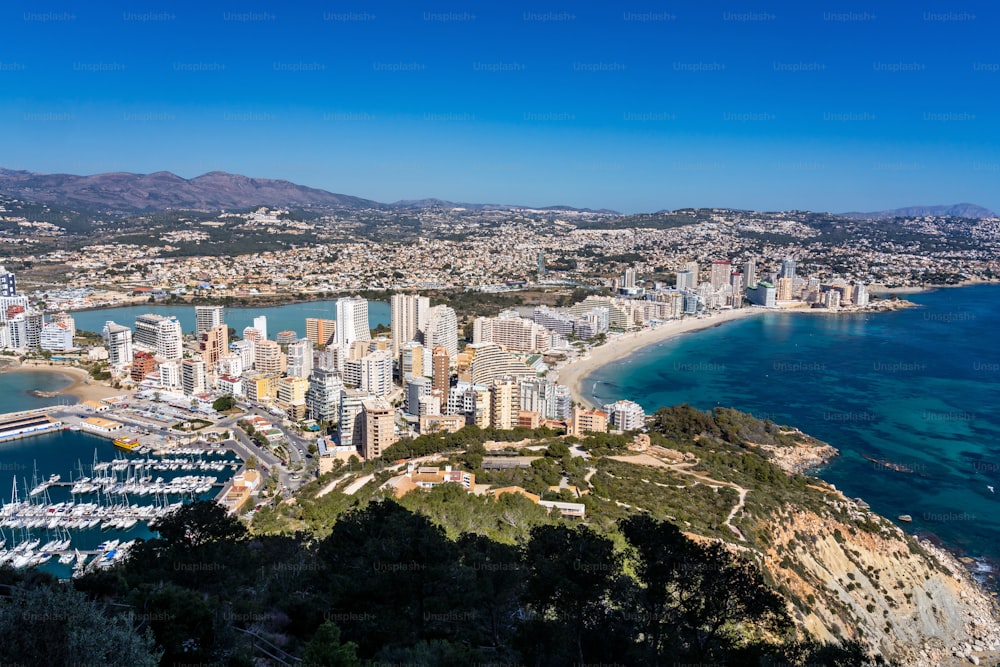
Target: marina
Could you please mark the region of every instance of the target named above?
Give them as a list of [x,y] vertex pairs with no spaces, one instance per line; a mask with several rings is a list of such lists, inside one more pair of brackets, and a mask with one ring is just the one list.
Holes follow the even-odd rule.
[[[109,439],[69,429],[31,439],[33,443],[44,443],[38,458],[66,472],[39,471],[38,464],[7,464],[8,469],[22,469],[25,474],[13,475],[5,481],[7,493],[0,501],[0,566],[43,569],[63,579],[110,566],[126,557],[135,540],[156,537],[149,526],[190,501],[216,499],[225,492],[226,482],[244,465],[228,450],[218,448],[178,447],[158,452],[117,447]],[[78,458],[71,464],[66,454],[78,452],[81,443],[94,447],[90,464],[85,464]],[[46,456],[46,445],[57,445],[61,456]]]

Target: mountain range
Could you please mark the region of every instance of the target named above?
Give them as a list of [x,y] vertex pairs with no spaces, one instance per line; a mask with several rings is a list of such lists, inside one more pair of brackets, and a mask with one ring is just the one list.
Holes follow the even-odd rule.
[[871,212],[849,212],[838,214],[844,217],[861,220],[868,219],[880,220],[899,217],[948,216],[977,219],[996,217],[996,213],[978,205],[967,203],[950,205],[914,206]]
[[[389,204],[300,185],[284,180],[254,178],[222,171],[213,171],[188,180],[168,171],[141,174],[114,172],[90,175],[50,174],[0,168],[0,194],[25,200],[62,206],[123,212],[150,211],[173,209],[213,210],[226,209],[243,209],[264,205],[276,207],[317,206],[345,209],[386,208],[463,208],[471,210],[494,210],[526,207],[512,205],[457,203],[439,199],[402,200]],[[595,211],[562,206],[553,206],[538,210],[560,210],[617,214],[609,210]]]
[[[387,208],[412,209],[441,208],[462,208],[470,210],[500,210],[516,208],[621,215],[616,211],[605,209],[598,210],[565,206],[534,207],[519,205],[459,203],[433,198],[399,201],[387,204],[363,198],[300,185],[284,180],[256,178],[215,170],[188,180],[168,171],[141,174],[114,172],[90,175],[50,174],[0,168],[0,194],[29,201],[94,210],[121,212],[136,212],[172,209],[215,210],[226,209],[245,209],[257,206],[287,207],[312,206],[346,209]],[[974,204],[962,203],[953,205],[917,206],[873,212],[846,212],[838,215],[858,220],[931,215],[971,218],[996,217],[992,211]]]

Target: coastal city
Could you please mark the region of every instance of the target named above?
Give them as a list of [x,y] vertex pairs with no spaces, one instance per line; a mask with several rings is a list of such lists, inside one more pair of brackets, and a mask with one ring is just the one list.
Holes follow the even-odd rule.
[[468,6],[391,2],[136,5],[135,2],[0,3],[0,125],[4,130],[0,160],[0,667],[1000,667],[1000,224],[997,9],[975,0],[953,10],[892,2],[865,9],[768,0],[744,8],[715,3],[478,3]]
[[[354,295],[332,301],[329,318],[304,318],[302,337],[293,330],[269,331],[266,314],[238,333],[227,325],[224,305],[193,305],[195,330],[184,332],[177,315],[140,314],[131,323],[106,320],[100,332],[77,332],[73,315],[56,293],[21,295],[15,274],[0,267],[0,347],[20,369],[73,374],[83,403],[8,415],[0,422],[0,442],[66,428],[106,437],[123,453],[171,455],[190,445],[198,452],[233,451],[245,464],[225,485],[210,475],[165,481],[133,470],[111,487],[155,497],[191,491],[194,496],[210,492],[229,512],[252,516],[262,502],[287,497],[308,480],[346,466],[377,460],[393,443],[428,433],[455,432],[468,426],[499,430],[548,428],[571,435],[641,431],[645,426],[644,408],[629,399],[599,405],[579,387],[584,374],[656,340],[757,312],[800,311],[843,313],[898,306],[902,301],[871,300],[866,285],[799,276],[794,259],[786,258],[774,267],[716,261],[704,268],[691,261],[678,268],[672,286],[645,280],[631,267],[602,290],[562,309],[543,305],[501,311],[496,317],[460,317],[452,307],[416,293],[391,293],[389,326],[372,327],[368,300]],[[79,518],[67,526],[130,527],[162,515],[177,503],[114,509],[90,517],[96,506],[59,506],[51,522],[30,520],[46,511],[30,503],[46,486],[45,480],[24,488],[19,501],[16,479],[11,503],[4,506],[7,527],[65,528],[55,517]],[[71,551],[60,540],[41,545],[26,539],[9,556],[17,565],[42,564],[52,555],[70,557]],[[228,467],[230,462],[199,460],[180,460],[181,470]],[[563,503],[560,512],[583,516],[581,503]],[[104,544],[104,552],[127,553]]]

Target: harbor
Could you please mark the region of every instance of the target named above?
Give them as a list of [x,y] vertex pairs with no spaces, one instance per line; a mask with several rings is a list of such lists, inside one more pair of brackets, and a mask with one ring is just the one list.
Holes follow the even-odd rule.
[[[243,468],[243,462],[228,448],[201,443],[196,446],[150,447],[123,447],[117,443],[122,438],[65,428],[7,444],[0,452],[0,471],[15,471],[4,483],[7,490],[0,500],[0,566],[19,568],[36,567],[63,579],[110,566],[126,557],[135,540],[156,537],[149,525],[190,501],[223,499],[233,475]],[[23,457],[32,454],[30,467]],[[35,461],[44,461],[41,469]],[[91,456],[80,456],[87,450]]]

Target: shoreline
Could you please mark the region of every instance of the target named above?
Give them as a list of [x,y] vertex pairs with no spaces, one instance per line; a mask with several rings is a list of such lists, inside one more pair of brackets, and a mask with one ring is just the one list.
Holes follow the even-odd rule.
[[773,313],[787,314],[806,313],[815,315],[836,316],[891,312],[918,305],[908,301],[903,301],[897,306],[857,310],[830,310],[823,308],[794,307],[780,308],[747,307],[739,309],[716,311],[709,315],[700,318],[688,317],[677,320],[670,320],[657,327],[619,335],[602,345],[590,349],[588,356],[568,363],[555,369],[555,381],[568,387],[573,401],[590,408],[600,408],[583,392],[583,382],[590,375],[604,367],[626,358],[646,347],[661,343],[680,335],[715,327],[727,322],[744,319],[754,315]]
[[568,363],[560,368],[555,369],[556,377],[554,381],[568,387],[573,401],[592,407],[599,407],[583,394],[582,387],[583,380],[589,375],[603,367],[625,358],[646,347],[669,340],[683,334],[714,327],[723,323],[741,319],[769,312],[781,312],[776,310],[751,307],[724,311],[701,318],[686,318],[668,321],[657,327],[619,335],[604,344],[591,349],[588,356]]
[[60,366],[48,364],[21,363],[11,359],[11,363],[0,365],[0,374],[34,372],[62,375],[67,381],[67,385],[51,393],[55,396],[73,396],[79,402],[90,400],[98,401],[103,398],[122,395],[123,390],[113,388],[108,385],[99,383],[93,380],[87,371],[73,366]]

